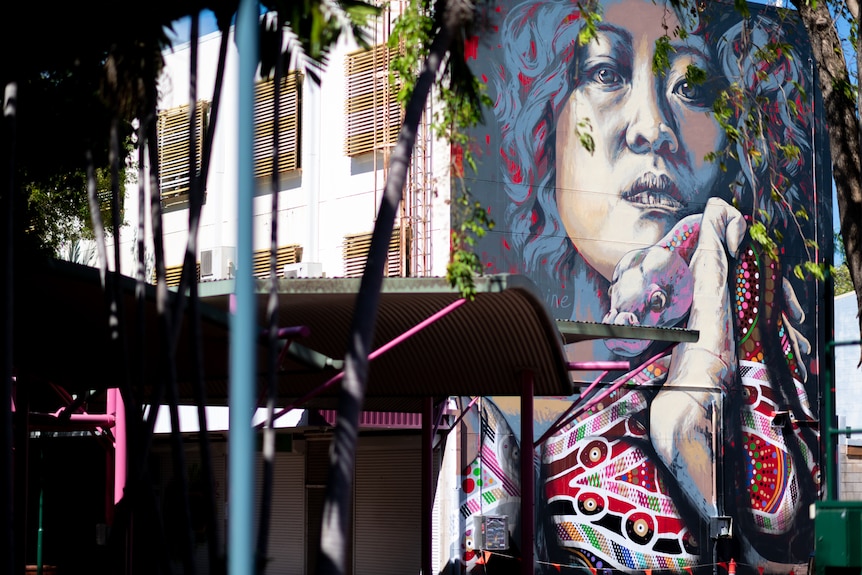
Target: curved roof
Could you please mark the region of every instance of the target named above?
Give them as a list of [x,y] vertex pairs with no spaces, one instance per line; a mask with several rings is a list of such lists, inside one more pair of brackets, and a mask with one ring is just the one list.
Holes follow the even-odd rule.
[[[378,411],[420,411],[422,398],[456,395],[521,395],[523,372],[528,371],[533,375],[535,395],[571,395],[572,389],[561,335],[535,292],[533,284],[521,276],[492,276],[478,278],[476,300],[464,302],[444,278],[384,278],[372,346],[373,358],[370,363],[365,408]],[[346,350],[360,279],[288,279],[279,281],[279,327],[304,326],[310,330],[308,336],[295,340],[281,366],[278,394],[284,398],[301,398],[337,375]],[[218,309],[227,310],[232,281],[201,284],[201,301]],[[265,325],[268,281],[258,282],[258,324]],[[327,406],[338,393],[337,384],[318,395],[311,405]],[[259,372],[266,356],[258,354]]]
[[[532,371],[536,395],[569,395],[572,390],[560,334],[528,280],[517,276],[479,277],[477,299],[459,305],[410,337],[404,333],[461,299],[444,279],[388,278],[383,283],[376,323],[373,350],[399,337],[404,340],[370,362],[365,408],[371,410],[412,411],[421,409],[421,398],[454,395],[520,395],[522,371]],[[123,294],[121,328],[125,350],[111,347],[108,306],[97,269],[55,260],[28,263],[16,272],[15,369],[21,378],[58,384],[75,393],[117,383],[127,371],[132,385],[143,384],[148,394],[156,381],[165,381],[167,348],[153,285],[146,285],[141,299],[136,301],[134,279],[120,276],[119,285]],[[360,279],[291,279],[279,281],[279,327],[306,326],[310,334],[292,344],[277,373],[281,403],[306,395],[340,373]],[[199,284],[204,384],[208,404],[228,403],[229,307],[232,280]],[[180,403],[194,403],[194,354],[189,342],[188,305],[180,316],[175,359],[175,371]],[[256,385],[263,391],[266,380],[267,340],[260,338]],[[257,280],[259,325],[265,326],[269,281]],[[340,388],[336,383],[306,406],[323,407],[332,406]],[[164,307],[173,308],[178,294],[171,292]]]

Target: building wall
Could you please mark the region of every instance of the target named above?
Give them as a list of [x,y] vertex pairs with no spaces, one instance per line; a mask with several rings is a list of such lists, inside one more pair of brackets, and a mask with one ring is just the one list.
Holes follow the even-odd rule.
[[[835,409],[840,428],[849,427],[853,429],[862,429],[862,404],[859,400],[859,390],[862,385],[862,373],[858,366],[860,345],[837,345],[834,351],[835,365],[834,375],[835,389]],[[839,435],[838,442],[839,498],[843,500],[862,500],[862,436],[858,435]],[[836,342],[859,342],[860,336],[855,294],[851,292],[834,298],[834,337]]]
[[[803,240],[816,240],[826,261],[832,261],[828,176],[820,168],[829,165],[805,32],[793,17],[781,21],[775,9],[753,6],[745,23],[730,3],[708,2],[681,14],[663,2],[608,0],[597,3],[597,39],[581,43],[586,17],[580,5],[560,0],[513,0],[500,3],[486,14],[490,25],[467,45],[473,71],[487,80],[493,105],[486,124],[472,132],[478,171],[466,179],[472,193],[493,215],[497,225],[477,246],[489,271],[523,273],[534,281],[555,318],[566,320],[697,330],[699,340],[670,349],[667,343],[623,339],[575,343],[566,349],[571,360],[628,360],[633,371],[575,373],[581,394],[557,401],[537,418],[537,427],[548,427],[574,403],[573,416],[537,448],[536,568],[544,572],[609,569],[711,572],[732,557],[743,572],[783,572],[806,563],[814,544],[808,509],[819,493],[819,436],[810,422],[818,418],[824,341],[823,284],[795,277],[793,267],[815,257]],[[491,505],[473,506],[492,492],[471,482],[459,494],[469,513],[462,525],[462,560],[468,570],[480,568],[482,556],[470,551],[470,515],[512,508],[521,497],[516,476],[506,470],[512,444],[499,437],[518,434],[520,414],[495,397],[476,414],[480,447],[461,478],[492,480],[502,487]],[[731,143],[711,111],[721,89],[734,81],[767,121],[753,157]],[[782,233],[782,245],[773,256],[751,237],[755,222]],[[759,60],[750,41],[760,47],[768,41],[786,42],[779,57],[768,64]],[[670,44],[667,67],[655,72],[656,45],[663,39]],[[801,153],[788,163],[777,146],[793,142]],[[730,124],[746,130],[746,111],[730,110]],[[688,81],[689,65],[705,71],[703,84]],[[774,189],[788,202],[783,208],[769,200]],[[780,413],[788,414],[785,426],[773,423]],[[716,151],[720,163],[705,158]],[[794,215],[803,208],[810,219]]]
[[[371,232],[388,173],[389,146],[380,146],[377,150],[351,157],[345,153],[345,57],[359,48],[355,42],[343,39],[333,50],[319,87],[306,75],[302,83],[301,167],[282,175],[279,182],[278,245],[298,244],[303,247],[302,262],[319,263],[324,277],[342,277],[345,273],[342,249],[345,235]],[[222,100],[198,239],[199,251],[214,249],[214,265],[236,260],[237,158],[238,55],[233,37],[229,41]],[[425,185],[425,205],[414,213],[407,213],[403,224],[412,226],[414,249],[427,253],[421,266],[414,265],[409,275],[444,276],[448,259],[449,237],[449,210],[448,146],[438,141],[425,128],[419,137],[429,177],[419,180],[415,170],[402,205],[415,205],[417,185]],[[165,72],[159,86],[159,111],[190,103],[188,43],[165,52]],[[163,218],[166,266],[181,265],[188,240],[188,205],[166,209]],[[197,99],[211,101],[221,33],[216,32],[201,38],[199,49]],[[271,233],[271,200],[268,177],[256,180],[253,229],[255,250],[269,248]],[[121,265],[125,274],[133,273],[135,225],[138,217],[137,187],[147,182],[147,177],[128,187],[125,214],[130,225],[122,231]],[[147,205],[147,257],[152,261],[151,227]],[[374,40],[385,42],[382,23]],[[397,2],[388,14],[391,19],[397,12]],[[425,241],[416,241],[420,232]]]
[[842,500],[850,500],[857,501],[862,500],[862,446],[843,443],[839,448],[838,470],[840,475],[839,480],[839,498]]

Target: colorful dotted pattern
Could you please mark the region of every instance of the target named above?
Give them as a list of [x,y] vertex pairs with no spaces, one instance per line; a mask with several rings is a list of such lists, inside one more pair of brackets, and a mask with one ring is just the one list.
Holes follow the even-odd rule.
[[[742,444],[747,456],[744,477],[745,494],[753,521],[763,533],[784,534],[792,527],[794,518],[801,512],[801,497],[795,464],[786,446],[782,430],[772,426],[773,413],[779,408],[772,397],[768,377],[768,372],[762,364],[742,360],[739,365],[743,384],[750,392],[752,401],[744,405],[741,412],[743,429]],[[797,426],[793,433],[809,471],[817,476],[817,466],[806,443],[799,435],[800,431]],[[795,381],[795,385],[801,388],[801,382]]]
[[463,471],[461,477],[461,504],[459,511],[466,527],[460,542],[466,570],[470,572],[477,564],[481,557],[474,549],[471,516],[478,514],[496,514],[504,506],[517,508],[520,504],[520,484],[513,463],[519,456],[517,445],[510,427],[494,408],[487,408],[483,411],[481,420],[482,438],[481,447],[477,456]]
[[748,458],[746,468],[749,481],[750,504],[753,510],[769,513],[776,513],[789,479],[787,472],[791,468],[789,455],[780,451],[776,446],[767,442],[759,436],[745,434],[742,442],[746,446]]
[[[571,551],[588,565],[597,568],[629,569],[645,565],[655,568],[673,569],[697,564],[699,550],[684,546],[681,537],[685,530],[677,510],[659,478],[659,471],[640,448],[630,443],[629,429],[636,428],[643,434],[643,427],[637,425],[637,418],[649,406],[644,392],[634,389],[622,388],[603,400],[603,405],[587,413],[547,442],[543,449],[543,464],[556,475],[545,481],[545,494],[552,501],[572,501],[572,515],[556,515],[555,520],[559,545]],[[630,382],[661,383],[670,361],[667,356],[640,369]],[[667,544],[668,540],[677,541],[676,550]],[[659,540],[663,541],[660,552],[655,549]],[[616,516],[618,521],[607,521],[608,516]]]
[[689,249],[696,240],[699,233],[700,224],[696,221],[689,224],[683,223],[672,230],[673,234],[664,247],[671,251],[679,249]]
[[754,327],[760,310],[760,273],[756,255],[750,248],[740,259],[736,269],[736,286],[734,303],[737,320],[741,333],[744,339]]

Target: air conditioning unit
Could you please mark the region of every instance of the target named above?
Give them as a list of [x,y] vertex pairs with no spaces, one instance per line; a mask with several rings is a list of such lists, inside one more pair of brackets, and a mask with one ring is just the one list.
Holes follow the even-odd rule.
[[236,247],[222,246],[208,249],[201,250],[200,255],[201,281],[205,281],[231,279],[235,276],[236,262]]
[[473,515],[473,549],[494,551],[505,550],[509,548],[508,516]]
[[316,278],[323,277],[323,272],[322,263],[316,262],[299,262],[301,263],[286,264],[283,269],[283,278]]

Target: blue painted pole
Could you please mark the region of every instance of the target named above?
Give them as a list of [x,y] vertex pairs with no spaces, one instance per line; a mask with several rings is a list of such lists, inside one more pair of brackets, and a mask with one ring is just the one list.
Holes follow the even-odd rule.
[[250,575],[254,572],[253,543],[254,437],[252,426],[256,369],[254,352],[255,332],[255,301],[251,262],[253,261],[253,191],[254,185],[252,151],[253,147],[253,126],[254,82],[258,59],[258,29],[259,5],[257,0],[241,0],[237,16],[236,32],[239,55],[237,229],[237,271],[235,285],[235,306],[231,321],[230,344],[230,386],[229,395],[230,417],[229,450],[228,575]]

